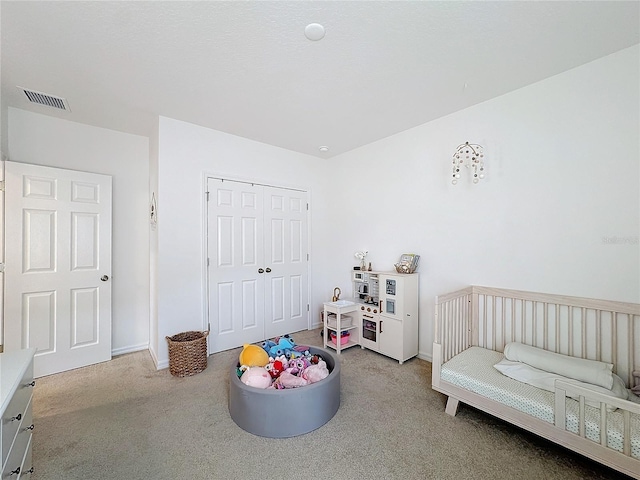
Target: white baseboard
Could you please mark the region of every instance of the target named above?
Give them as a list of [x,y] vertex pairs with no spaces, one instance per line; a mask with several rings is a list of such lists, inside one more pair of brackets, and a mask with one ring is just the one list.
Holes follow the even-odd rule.
[[169,359],[161,361],[159,361],[156,352],[154,352],[152,348],[149,348],[149,352],[156,368],[156,370],[160,370],[164,369],[169,368]]
[[112,349],[112,356],[116,356],[124,354],[131,353],[144,350],[149,348],[149,343],[144,343],[142,344],[134,345]]
[[433,363],[433,358],[432,354],[424,353],[426,352],[419,352],[418,354],[418,358],[428,361],[431,363]]

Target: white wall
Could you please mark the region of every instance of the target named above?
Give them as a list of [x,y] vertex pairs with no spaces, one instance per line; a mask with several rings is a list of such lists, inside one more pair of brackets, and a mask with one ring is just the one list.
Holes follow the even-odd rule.
[[[165,336],[204,326],[203,215],[203,181],[205,172],[284,186],[302,187],[311,191],[311,323],[317,324],[320,304],[331,297],[334,285],[349,293],[351,267],[357,263],[352,253],[366,248],[375,270],[389,270],[402,252],[421,254],[420,356],[431,358],[434,296],[470,283],[634,302],[640,302],[640,236],[639,50],[636,46],[538,83],[326,161],[160,116],[156,135],[150,140],[9,108],[8,152],[10,160],[109,174],[114,177],[114,349],[119,353],[148,344],[160,368],[169,364]],[[488,176],[482,184],[472,186],[464,176],[456,187],[450,184],[451,155],[457,145],[468,140],[485,146]],[[157,187],[158,228],[149,232],[148,205],[151,188]]]
[[149,142],[147,138],[81,124],[16,109],[8,108],[8,158],[13,161],[111,175],[113,179],[112,304],[112,348],[114,354],[147,348],[149,337],[149,224],[148,216],[149,188]]
[[[640,302],[640,234],[639,49],[638,45],[503,96],[371,144],[330,160],[335,174],[330,193],[336,205],[341,242],[333,242],[330,230],[322,227],[327,218],[316,224],[332,275],[341,287],[348,286],[348,266],[357,264],[352,252],[366,248],[375,269],[389,270],[402,252],[420,253],[420,356],[430,358],[432,349],[434,296],[459,287],[475,284],[632,302]],[[467,141],[484,145],[488,178],[474,186],[465,175],[456,187],[451,184],[451,157],[457,146]]]
[[[315,195],[314,189],[322,180],[323,160],[173,119],[160,117],[158,142],[158,236],[157,303],[158,307],[157,326],[158,346],[154,354],[159,368],[168,366],[168,350],[165,337],[184,331],[205,329],[205,308],[206,304],[204,250],[204,178],[207,173],[287,187],[296,187],[310,191],[312,209]],[[312,271],[317,268],[311,243]],[[309,280],[313,286],[313,274]]]

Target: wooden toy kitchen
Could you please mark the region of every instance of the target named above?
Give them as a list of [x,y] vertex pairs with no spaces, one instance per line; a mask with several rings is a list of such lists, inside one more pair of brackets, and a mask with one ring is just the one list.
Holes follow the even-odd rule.
[[335,349],[338,355],[344,350],[357,345],[397,360],[400,364],[418,354],[418,307],[419,275],[415,273],[382,272],[359,270],[354,270],[352,274],[352,298],[341,300],[334,295],[334,301],[324,303],[324,319],[323,336],[324,346]]

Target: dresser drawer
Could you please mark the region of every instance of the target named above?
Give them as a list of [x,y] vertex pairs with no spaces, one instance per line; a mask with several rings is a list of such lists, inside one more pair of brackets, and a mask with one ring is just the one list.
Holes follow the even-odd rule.
[[16,438],[16,443],[14,447],[10,452],[9,457],[0,477],[1,480],[11,480],[21,478],[27,478],[33,472],[32,465],[32,444],[31,446],[32,437],[31,430],[26,430],[22,429]]
[[[32,361],[21,379],[16,390],[5,411],[2,416],[0,432],[0,441],[2,453],[2,461],[1,466],[5,462],[14,442],[14,439],[19,429],[31,425],[31,409],[30,402],[32,397],[34,381],[33,378],[33,363]],[[24,419],[28,415],[28,424]]]

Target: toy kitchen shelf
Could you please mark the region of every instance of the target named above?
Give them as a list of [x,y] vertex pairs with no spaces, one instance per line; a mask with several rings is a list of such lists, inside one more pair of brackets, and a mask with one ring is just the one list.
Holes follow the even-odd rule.
[[[359,345],[359,312],[360,304],[350,300],[339,300],[337,301],[324,303],[324,319],[323,337],[324,347],[330,347],[336,350],[337,355],[343,350],[354,346]],[[342,332],[349,332],[348,342],[341,344]],[[333,331],[335,334],[335,343],[332,342],[330,336]],[[351,320],[347,322],[344,317],[348,317]],[[335,318],[335,325],[333,323]]]

